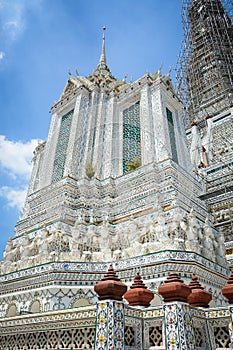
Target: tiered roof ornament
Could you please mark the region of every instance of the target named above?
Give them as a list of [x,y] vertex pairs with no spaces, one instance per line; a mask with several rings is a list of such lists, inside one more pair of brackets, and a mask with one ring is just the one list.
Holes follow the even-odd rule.
[[77,74],[77,77],[72,76],[71,71],[68,72],[69,78],[60,98],[60,100],[67,96],[71,93],[77,88],[84,87],[91,91],[97,87],[107,92],[116,91],[114,92],[119,92],[124,85],[126,84],[125,79],[121,80],[116,79],[112,74],[106,62],[105,43],[105,35],[106,27],[103,27],[102,46],[99,62],[93,73],[86,77],[81,76]]
[[110,70],[106,62],[105,43],[105,35],[106,27],[103,27],[102,46],[102,48],[99,62],[96,68],[93,72],[88,78],[91,81],[100,86],[104,86],[110,83],[117,81],[117,79],[112,75]]
[[[127,75],[121,80],[116,79],[112,74],[107,64],[105,48],[105,35],[106,27],[103,27],[102,46],[99,61],[97,66],[94,70],[88,77],[80,76],[76,69],[76,76],[73,76],[68,70],[69,78],[65,87],[58,102],[53,107],[57,108],[57,105],[61,100],[66,99],[76,91],[74,90],[85,88],[90,92],[98,90],[107,93],[119,94],[126,91],[128,86],[130,86],[132,90],[132,82],[127,85],[126,79]],[[175,96],[175,93],[170,76],[171,68],[167,75],[161,75],[162,65],[159,70],[153,74],[145,73],[143,78],[147,80],[148,83],[151,83],[156,80],[159,79],[163,80],[166,85],[172,92]],[[137,84],[138,81],[134,82]]]

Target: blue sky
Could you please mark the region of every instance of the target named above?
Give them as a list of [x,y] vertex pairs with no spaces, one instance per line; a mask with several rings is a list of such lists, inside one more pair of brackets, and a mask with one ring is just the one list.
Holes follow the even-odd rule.
[[24,197],[30,176],[32,153],[38,141],[46,139],[51,116],[49,111],[55,100],[59,98],[68,78],[68,68],[75,76],[75,69],[83,76],[90,74],[98,63],[101,47],[102,26],[107,26],[106,39],[106,52],[108,65],[115,77],[121,79],[128,73],[128,81],[137,79],[147,71],[154,72],[163,64],[163,73],[167,73],[170,67],[175,67],[182,38],[181,11],[181,0],[35,0],[0,0],[0,185],[0,258],[4,249],[5,244],[10,235],[14,236],[14,226],[19,217],[20,207]]

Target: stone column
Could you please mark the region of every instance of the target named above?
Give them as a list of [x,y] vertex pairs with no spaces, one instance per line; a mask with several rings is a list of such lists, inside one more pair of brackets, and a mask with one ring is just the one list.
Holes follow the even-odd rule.
[[141,126],[142,144],[141,148],[142,154],[142,165],[144,165],[150,163],[155,160],[154,159],[155,150],[154,147],[154,142],[153,127],[151,114],[150,97],[150,89],[148,84],[142,88],[141,93],[141,98],[140,103],[141,107],[140,115],[141,113],[141,120],[140,122]]
[[181,350],[185,349],[188,350],[195,349],[195,340],[193,327],[192,322],[192,317],[190,308],[186,301],[191,293],[191,290],[189,286],[187,286],[177,273],[170,273],[167,278],[164,282],[158,289],[159,294],[161,294],[164,299],[165,332],[166,344],[166,350]]
[[231,341],[231,344],[233,344],[233,305],[231,305],[227,308],[229,308],[230,314],[229,330],[230,337]]
[[79,117],[80,119],[80,110],[82,99],[82,93],[80,93],[77,97],[76,101],[73,115],[70,129],[69,140],[66,153],[66,159],[64,168],[64,172],[63,176],[67,176],[69,174],[76,175],[75,173],[72,174],[73,168],[73,159],[75,159],[76,153],[75,145],[76,141],[77,128],[80,122]]
[[113,93],[110,98],[106,100],[106,111],[105,116],[103,122],[103,136],[101,153],[102,161],[102,166],[100,166],[100,175],[103,179],[107,178],[111,175],[112,171],[112,154],[114,145],[113,140],[113,124],[115,105],[115,98]]
[[222,293],[224,297],[228,299],[229,304],[228,308],[230,312],[230,313],[229,332],[231,340],[232,345],[233,343],[233,268],[231,271],[231,274],[226,284],[222,289]]
[[95,346],[95,350],[124,350],[124,303],[120,301],[110,300],[105,300],[97,303],[97,314],[96,327]]
[[168,133],[168,129],[166,117],[164,113],[162,93],[159,87],[157,85],[156,90],[152,90],[151,102],[152,114],[153,127],[154,139],[154,149],[156,150],[155,157],[155,161],[158,162],[171,158],[171,152],[169,148],[168,143],[167,141],[169,136]]
[[185,349],[188,350],[195,349],[195,340],[190,309],[188,304],[177,302],[173,302],[175,303],[170,303],[164,304],[165,322],[165,326],[166,348],[168,350],[181,350]]
[[104,92],[101,92],[100,95],[99,99],[99,103],[97,107],[96,118],[95,129],[95,133],[93,142],[92,153],[93,161],[93,165],[96,171],[95,174],[98,178],[101,176],[102,156],[102,151],[104,135],[104,130],[105,126],[104,123],[105,113],[106,97]]
[[45,147],[44,152],[43,160],[40,169],[40,176],[39,174],[40,179],[39,188],[37,189],[40,189],[46,186],[50,185],[52,177],[53,171],[54,161],[56,149],[57,142],[59,134],[60,127],[61,121],[61,116],[56,113],[53,113],[50,125],[50,127]]
[[93,287],[98,296],[99,301],[97,305],[96,335],[95,338],[95,350],[124,350],[124,304],[122,300],[123,296],[127,290],[127,286],[123,283],[120,280],[117,276],[111,264],[108,270],[101,280]]
[[194,123],[193,122],[191,132],[192,136],[190,148],[190,155],[192,164],[197,167],[200,163],[201,159],[200,157],[201,151],[201,138],[199,130],[196,124]]

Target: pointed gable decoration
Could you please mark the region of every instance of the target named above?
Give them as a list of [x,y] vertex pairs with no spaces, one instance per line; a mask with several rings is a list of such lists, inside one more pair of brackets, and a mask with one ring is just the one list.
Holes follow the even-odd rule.
[[93,73],[86,77],[80,76],[76,69],[77,77],[72,76],[70,69],[68,72],[69,78],[63,91],[60,97],[60,101],[65,98],[76,89],[83,86],[90,91],[94,90],[96,87],[104,90],[109,92],[112,91],[118,92],[122,90],[126,84],[125,80],[119,80],[114,77],[111,72],[106,62],[105,43],[105,33],[106,27],[103,27],[103,31],[102,44],[101,52],[99,62]]
[[60,99],[62,99],[68,95],[77,88],[77,87],[81,85],[82,84],[78,84],[78,83],[74,78],[70,77],[67,82],[65,87],[61,95]]

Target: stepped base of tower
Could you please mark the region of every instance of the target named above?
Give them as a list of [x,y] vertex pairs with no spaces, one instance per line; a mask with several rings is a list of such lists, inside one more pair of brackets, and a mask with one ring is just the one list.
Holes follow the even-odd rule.
[[[5,350],[58,349],[120,350],[161,349],[168,350],[177,349],[230,348],[232,334],[227,330],[233,319],[233,308],[219,305],[226,305],[226,300],[221,293],[221,289],[226,283],[229,273],[228,269],[196,253],[189,251],[165,250],[154,253],[116,261],[112,263],[118,277],[129,286],[138,271],[143,277],[144,282],[154,293],[154,298],[150,307],[131,307],[125,301],[106,300],[99,302],[97,295],[94,291],[94,285],[102,279],[107,270],[110,263],[56,261],[26,269],[13,272],[0,277],[0,303],[1,307],[0,320],[1,333],[0,338],[0,348]],[[177,302],[164,303],[158,292],[158,288],[166,278],[170,271],[177,271],[187,285],[190,281],[193,273],[197,274],[202,285],[212,294],[213,300],[209,309],[191,307],[189,304]]]
[[100,263],[90,262],[72,262],[66,261],[62,262],[56,261],[13,272],[0,277],[0,289],[1,311],[0,316],[4,317],[29,313],[37,311],[47,311],[67,309],[76,305],[89,304],[94,305],[97,301],[97,296],[93,289],[94,285],[102,278],[110,263],[112,263],[120,279],[126,284],[130,284],[137,272],[140,272],[147,286],[157,295],[154,301],[155,305],[162,305],[162,298],[158,295],[157,290],[170,271],[175,271],[179,273],[184,281],[189,282],[193,273],[197,275],[200,281],[213,296],[212,305],[224,305],[225,301],[221,293],[221,289],[226,282],[229,272],[226,266],[222,266],[196,253],[189,251],[165,250],[154,253],[116,261]]
[[121,177],[103,180],[95,179],[90,180],[84,179],[77,180],[69,177],[64,178],[55,184],[51,185],[28,198],[28,211],[27,216],[19,221],[16,227],[16,236],[8,241],[1,266],[1,273],[5,274],[53,261],[102,262],[116,261],[159,251],[165,249],[170,250],[193,251],[215,261],[220,265],[226,265],[224,242],[224,237],[213,229],[212,217],[208,214],[205,204],[196,196],[202,194],[203,188],[199,182],[184,169],[170,159],[159,163],[152,163],[137,169]]

